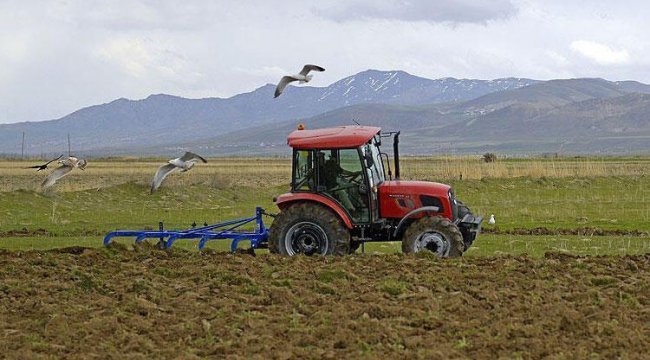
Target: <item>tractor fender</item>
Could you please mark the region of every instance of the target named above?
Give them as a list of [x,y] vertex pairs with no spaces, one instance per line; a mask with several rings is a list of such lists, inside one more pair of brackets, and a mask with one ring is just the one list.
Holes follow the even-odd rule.
[[402,227],[406,221],[407,220],[415,215],[425,212],[439,212],[440,208],[436,206],[425,206],[413,210],[408,213],[402,217],[402,218],[399,222],[394,231],[392,237],[395,238]]
[[346,211],[335,201],[325,196],[311,193],[286,193],[275,198],[274,201],[279,208],[282,209],[297,202],[306,202],[306,201],[318,203],[332,210],[343,222],[348,229],[352,229],[353,227],[352,223]]

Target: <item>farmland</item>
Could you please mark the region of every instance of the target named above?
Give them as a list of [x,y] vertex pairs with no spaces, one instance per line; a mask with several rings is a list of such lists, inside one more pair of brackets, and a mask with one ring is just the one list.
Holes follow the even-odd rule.
[[283,258],[260,252],[255,256],[226,253],[227,244],[212,242],[202,254],[195,252],[196,242],[177,242],[171,251],[157,251],[148,244],[135,248],[125,239],[108,249],[100,247],[103,234],[114,229],[156,227],[161,220],[167,228],[187,228],[193,223],[213,222],[251,215],[256,204],[275,212],[271,198],[287,190],[291,170],[287,158],[219,158],[182,175],[172,174],[156,194],[149,195],[149,181],[161,159],[91,159],[87,171],[75,171],[47,192],[38,190],[44,175],[24,168],[33,162],[0,161],[0,319],[0,352],[17,358],[164,357],[191,357],[211,356],[297,358],[382,357],[391,356],[431,358],[537,358],[548,356],[559,358],[642,358],[650,332],[650,276],[650,196],[649,157],[617,158],[507,159],[488,164],[471,157],[450,158],[406,158],[402,164],[402,178],[445,182],[453,185],[458,196],[480,215],[496,214],[497,225],[485,225],[484,232],[463,258],[442,260],[425,256],[402,256],[396,243],[367,244],[365,253],[342,258]]
[[357,255],[345,258],[284,258],[267,255],[230,255],[209,251],[201,256],[180,250],[161,252],[147,248],[131,252],[120,246],[113,249],[65,249],[61,251],[0,252],[0,333],[0,352],[20,358],[90,358],[95,357],[156,358],[220,356],[271,358],[411,357],[432,358],[538,358],[549,356],[560,358],[641,358],[647,349],[650,259],[648,255],[617,257],[576,257],[551,252],[541,259],[524,256],[476,257],[444,261],[423,257]]
[[[28,237],[23,245],[29,248],[69,246],[81,243],[99,245],[103,234],[114,229],[156,227],[161,220],[167,228],[187,228],[191,223],[203,224],[252,215],[255,206],[261,206],[274,213],[273,197],[288,190],[291,169],[288,160],[271,158],[249,159],[213,159],[206,165],[198,166],[186,175],[171,175],[156,194],[149,195],[149,180],[161,161],[130,159],[92,161],[86,171],[77,171],[56,184],[53,191],[41,192],[38,187],[45,175],[21,167],[32,163],[0,162],[0,233],[6,239],[1,246],[20,250],[21,244],[17,237],[34,233],[40,237]],[[561,242],[603,248],[592,234],[601,230],[612,240],[612,248],[629,241],[636,254],[647,250],[650,218],[650,178],[646,174],[650,162],[648,158],[563,159],[507,160],[489,164],[467,158],[407,158],[402,165],[403,178],[451,183],[460,199],[468,203],[474,212],[485,215],[496,214],[497,226],[484,226],[494,241],[521,244],[521,235],[529,235],[523,250],[540,257],[545,251],[561,247]],[[507,251],[497,246],[482,247],[478,242],[471,255],[492,255]],[[580,254],[594,253],[593,249],[585,248]],[[513,251],[522,252],[517,246]],[[389,245],[382,249],[394,249]]]

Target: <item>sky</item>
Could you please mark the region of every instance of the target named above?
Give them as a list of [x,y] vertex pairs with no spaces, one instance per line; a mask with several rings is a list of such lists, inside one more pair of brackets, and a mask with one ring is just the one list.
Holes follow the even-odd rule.
[[650,84],[650,6],[646,1],[554,0],[287,0],[195,1],[161,0],[61,1],[0,0],[0,123],[57,119],[83,107],[110,102],[118,98],[139,99],[162,93],[190,98],[227,97],[253,90],[268,83],[275,83],[284,75],[298,72],[305,63],[322,65],[327,71],[315,74],[311,86],[326,86],[340,79],[368,69],[402,70],[414,75],[434,79],[447,77],[485,79],[523,77],[543,80],[557,78],[598,77],[610,80],[636,80]]

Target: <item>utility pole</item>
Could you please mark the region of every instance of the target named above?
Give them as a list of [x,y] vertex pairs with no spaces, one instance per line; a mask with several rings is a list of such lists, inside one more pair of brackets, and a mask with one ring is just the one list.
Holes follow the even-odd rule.
[[25,159],[24,158],[24,154],[25,140],[25,133],[23,130],[22,134],[22,138],[21,155],[21,160]]
[[70,158],[71,154],[71,148],[70,139],[70,135],[68,132],[67,136],[68,144],[68,155]]

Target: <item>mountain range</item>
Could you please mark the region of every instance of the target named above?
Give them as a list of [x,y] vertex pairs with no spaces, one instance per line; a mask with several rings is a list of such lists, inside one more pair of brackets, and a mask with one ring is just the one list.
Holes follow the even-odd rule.
[[252,91],[227,98],[188,99],[164,94],[153,95],[141,100],[119,99],[106,104],[87,107],[55,120],[0,125],[0,154],[20,154],[22,133],[26,134],[25,153],[33,155],[67,152],[67,133],[71,136],[73,153],[94,156],[119,155],[172,155],[189,148],[205,155],[251,155],[288,154],[286,135],[300,122],[311,128],[358,123],[380,126],[385,130],[402,130],[403,151],[408,154],[477,153],[488,151],[515,153],[563,152],[570,153],[648,153],[650,149],[650,86],[633,81],[612,82],[601,79],[574,79],[542,81],[518,78],[483,80],[445,78],[433,80],[411,75],[405,72],[368,70],[340,80],[326,87],[289,86],[279,98],[273,99],[274,85],[268,84]]

